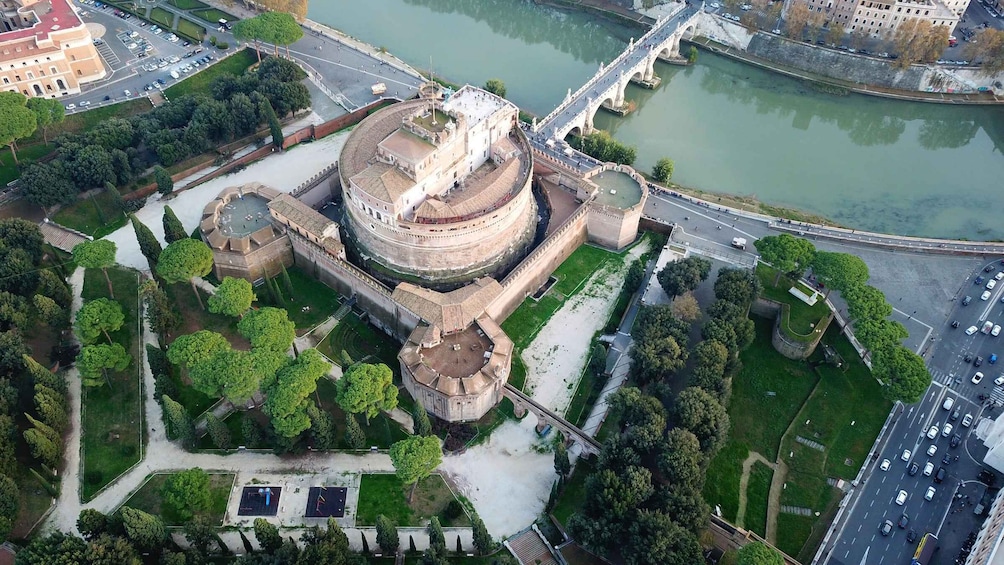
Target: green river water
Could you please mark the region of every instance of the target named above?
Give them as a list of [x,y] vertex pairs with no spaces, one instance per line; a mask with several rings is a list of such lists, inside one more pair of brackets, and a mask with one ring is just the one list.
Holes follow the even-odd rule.
[[[978,239],[1004,239],[1004,109],[901,102],[854,95],[841,97],[818,92],[803,83],[702,51],[696,65],[685,68],[659,64],[657,72],[664,82],[654,91],[629,86],[627,97],[637,103],[637,111],[623,118],[599,112],[594,124],[639,149],[635,168],[648,171],[660,156],[675,159],[675,182],[704,190],[754,196],[763,201],[823,215],[849,227],[901,234]],[[522,0],[314,0],[308,16],[378,47],[383,47],[414,66],[459,83],[483,84],[488,78],[501,78],[508,88],[508,97],[525,110],[543,116],[590,77],[601,63],[613,59],[640,30],[604,22],[585,14],[563,12]]]

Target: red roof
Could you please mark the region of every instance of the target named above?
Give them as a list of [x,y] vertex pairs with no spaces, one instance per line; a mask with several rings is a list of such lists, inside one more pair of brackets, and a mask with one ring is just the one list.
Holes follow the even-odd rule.
[[[4,42],[28,38],[47,39],[49,32],[65,29],[71,29],[84,24],[80,19],[70,5],[70,0],[43,0],[31,7],[40,21],[37,24],[29,28],[18,29],[13,31],[0,33],[0,42]],[[45,11],[47,4],[50,9]]]

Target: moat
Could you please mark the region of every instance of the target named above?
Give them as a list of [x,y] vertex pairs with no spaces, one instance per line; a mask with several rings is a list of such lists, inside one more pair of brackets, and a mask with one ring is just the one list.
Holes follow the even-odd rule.
[[[897,102],[856,95],[839,97],[817,92],[809,85],[701,51],[697,65],[685,68],[659,64],[655,70],[663,82],[655,91],[630,86],[626,95],[638,108],[624,119],[600,111],[594,124],[638,148],[637,170],[648,171],[661,156],[676,160],[674,182],[704,190],[754,196],[765,202],[821,214],[849,227],[901,234],[977,239],[1004,239],[1004,229],[996,219],[1004,213],[1001,180],[1004,176],[1004,109]],[[601,63],[613,59],[640,30],[603,22],[581,13],[565,13],[524,0],[499,0],[471,3],[460,0],[378,0],[364,3],[336,0],[312,4],[309,17],[394,53],[411,64],[456,82],[482,84],[491,77],[504,80],[511,100],[528,111],[543,116],[592,75]]]

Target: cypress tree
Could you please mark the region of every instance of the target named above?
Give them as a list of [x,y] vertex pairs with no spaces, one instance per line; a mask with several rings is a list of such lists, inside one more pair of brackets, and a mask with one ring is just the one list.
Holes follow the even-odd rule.
[[163,223],[165,238],[168,244],[188,238],[188,234],[185,230],[182,224],[170,206],[165,206],[163,218]]
[[366,440],[365,435],[354,415],[350,413],[346,413],[346,419],[345,442],[350,449],[362,449],[365,445]]
[[398,532],[396,526],[392,521],[382,514],[377,516],[376,521],[377,542],[385,554],[395,554],[400,546]]
[[227,450],[231,448],[232,444],[231,434],[226,424],[213,414],[208,412],[206,419],[207,430],[215,446],[220,449]]
[[162,246],[148,226],[143,223],[133,214],[129,214],[130,221],[133,227],[141,252],[147,260],[153,272],[155,267],[160,254],[162,250]]
[[415,543],[413,535],[409,535],[409,552],[413,554],[418,552]]
[[421,436],[427,436],[432,435],[432,426],[427,411],[419,404],[416,408],[414,418],[414,433]]
[[283,282],[286,292],[290,299],[295,301],[294,291],[292,283],[285,265],[281,265],[281,271]]

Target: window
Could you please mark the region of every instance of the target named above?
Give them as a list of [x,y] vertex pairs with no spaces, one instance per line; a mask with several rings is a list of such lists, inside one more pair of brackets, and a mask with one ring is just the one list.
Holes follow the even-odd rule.
[[35,78],[33,73],[31,71],[27,71],[26,74],[26,75],[28,78],[30,80]]
[[3,84],[10,84],[10,82],[9,78],[5,76],[4,78],[3,76]]
[[54,75],[59,73],[56,67],[52,66],[50,68],[50,73]]
[[57,79],[57,87],[62,90],[66,90],[65,82],[61,79]]
[[51,92],[53,89],[51,84],[47,84],[46,87],[47,90]]

